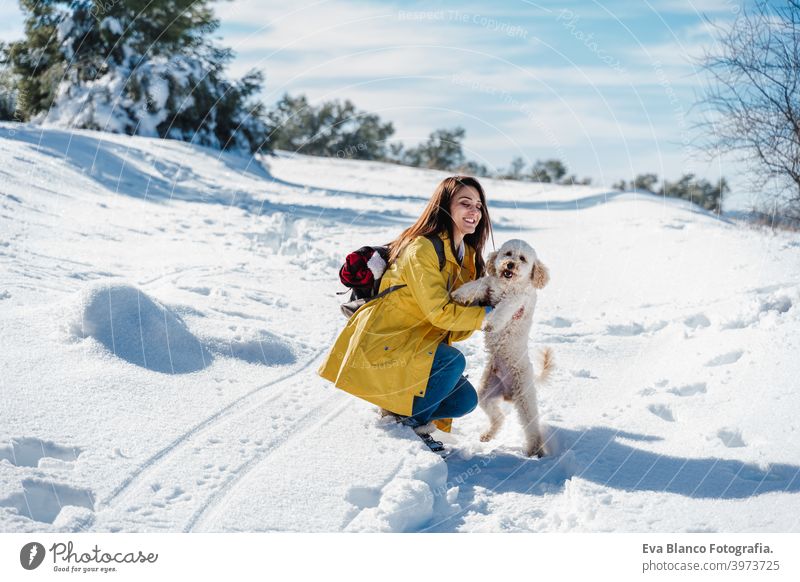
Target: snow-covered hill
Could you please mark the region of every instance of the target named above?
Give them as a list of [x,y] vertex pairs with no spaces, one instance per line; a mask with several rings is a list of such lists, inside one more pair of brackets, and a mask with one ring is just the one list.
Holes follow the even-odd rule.
[[[767,235],[726,222],[681,202],[586,187],[563,187],[485,180],[497,246],[510,237],[528,240],[551,270],[552,283],[540,294],[530,347],[553,346],[558,369],[550,385],[539,390],[542,418],[555,454],[537,461],[521,457],[521,435],[513,415],[495,443],[478,442],[485,420],[480,410],[456,421],[453,434],[441,436],[457,451],[445,461],[427,451],[408,429],[380,421],[374,407],[333,388],[314,373],[343,323],[336,272],[345,254],[363,244],[387,242],[417,217],[443,173],[384,164],[281,155],[256,161],[169,141],[0,123],[0,531],[800,531],[800,252],[800,236]],[[485,360],[480,332],[459,346],[467,356],[469,377],[477,381]]]

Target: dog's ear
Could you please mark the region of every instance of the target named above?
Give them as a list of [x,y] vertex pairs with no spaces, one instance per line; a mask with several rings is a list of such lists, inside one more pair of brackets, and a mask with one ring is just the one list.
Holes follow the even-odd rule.
[[535,261],[531,276],[533,286],[538,289],[542,289],[549,283],[550,277],[549,270],[540,260]]
[[497,273],[495,263],[498,252],[493,250],[488,256],[486,263],[486,270],[489,276],[497,277]]

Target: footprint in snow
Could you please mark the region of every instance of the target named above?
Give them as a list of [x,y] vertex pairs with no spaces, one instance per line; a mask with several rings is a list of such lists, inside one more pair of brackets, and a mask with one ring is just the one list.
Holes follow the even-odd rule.
[[722,428],[716,432],[718,437],[726,447],[733,448],[743,447],[747,446],[741,434],[741,430],[734,428]]
[[631,323],[629,324],[613,325],[607,326],[607,331],[609,335],[620,336],[631,336],[643,334],[645,330],[645,327],[638,323]]
[[608,335],[617,336],[634,336],[641,335],[645,333],[652,333],[660,330],[667,326],[669,322],[663,321],[659,321],[647,326],[645,326],[637,322],[633,322],[625,324],[610,325],[606,327]]
[[19,514],[41,523],[53,524],[61,512],[69,506],[81,507],[93,511],[95,503],[94,496],[91,490],[43,480],[25,479],[22,483],[22,491],[0,500],[0,506],[8,507],[14,510]]
[[687,327],[693,330],[700,328],[705,328],[710,326],[711,322],[705,314],[701,313],[698,313],[693,315],[686,318],[683,323]]
[[706,383],[700,382],[670,389],[668,392],[683,397],[689,396],[693,396],[699,394],[705,394],[707,391]]
[[647,407],[650,412],[666,421],[671,422],[675,421],[671,408],[667,405],[661,404],[652,404]]
[[25,437],[12,438],[8,446],[0,447],[0,460],[5,459],[14,466],[23,467],[38,467],[41,460],[51,458],[67,462],[74,462],[83,451],[77,447],[63,446],[37,438]]
[[572,326],[573,322],[567,319],[560,317],[554,317],[552,319],[540,322],[544,325],[556,328],[567,328]]
[[759,299],[756,306],[749,309],[747,314],[743,314],[738,317],[725,322],[721,326],[722,330],[741,329],[746,328],[756,324],[765,317],[770,316],[781,316],[791,310],[794,304],[792,299],[786,295],[781,293],[777,293],[770,296]]
[[210,296],[212,289],[209,287],[180,287],[179,285],[178,289],[184,290],[205,296]]
[[736,362],[740,359],[744,352],[740,350],[737,350],[723,354],[722,354],[713,358],[704,364],[706,367],[719,366],[731,364]]
[[720,326],[722,330],[726,330],[743,329],[751,325],[755,322],[754,318],[735,318],[725,322]]
[[[669,383],[669,380],[665,379],[662,379],[655,382],[653,386],[648,386],[642,389],[637,392],[640,396],[646,397],[654,395],[659,393],[659,389],[666,387]],[[669,391],[674,393],[674,389]]]
[[766,313],[770,311],[774,311],[780,314],[787,313],[793,306],[792,300],[788,296],[779,294],[765,299],[761,302],[760,309],[760,313]]

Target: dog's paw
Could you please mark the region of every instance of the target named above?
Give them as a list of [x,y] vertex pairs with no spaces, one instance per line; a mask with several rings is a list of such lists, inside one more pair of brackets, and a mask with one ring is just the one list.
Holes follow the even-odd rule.
[[524,452],[527,457],[532,457],[541,458],[546,456],[546,452],[542,443],[535,443],[525,446]]
[[458,303],[464,304],[468,304],[472,302],[475,298],[475,290],[474,285],[467,283],[451,292],[451,298]]
[[469,303],[463,292],[459,289],[451,292],[451,299],[457,303],[464,305],[464,304]]
[[458,288],[451,292],[451,299],[457,303],[468,306],[476,306],[481,304],[486,298],[487,294],[483,280],[478,280],[465,283]]
[[493,437],[494,435],[489,432],[485,432],[480,435],[480,441],[482,442],[486,442],[490,441]]

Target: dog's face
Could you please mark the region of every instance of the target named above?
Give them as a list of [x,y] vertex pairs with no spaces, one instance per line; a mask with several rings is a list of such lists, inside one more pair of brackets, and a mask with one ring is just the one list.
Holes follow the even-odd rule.
[[535,251],[527,242],[517,239],[513,239],[506,242],[496,251],[490,253],[487,262],[487,271],[490,276],[496,277],[499,283],[507,290],[516,289],[522,289],[530,285],[538,289],[543,288],[549,280],[549,274],[547,269],[539,260]]

